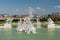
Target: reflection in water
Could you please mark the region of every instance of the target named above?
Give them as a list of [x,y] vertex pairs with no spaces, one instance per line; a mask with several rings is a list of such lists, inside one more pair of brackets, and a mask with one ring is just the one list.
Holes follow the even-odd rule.
[[48,29],[48,32],[52,32],[56,30],[54,29]]
[[[17,32],[16,29],[1,29],[0,32],[0,40],[38,40],[36,39],[41,40],[53,40],[58,39],[56,40],[60,39],[60,28],[59,30],[57,29],[47,29],[49,30],[45,29],[40,29],[36,31],[39,33],[35,34],[27,34],[24,32],[20,33],[22,32]],[[58,31],[58,32],[57,33],[57,31]]]
[[11,33],[11,29],[4,29],[4,33],[7,38],[5,39],[7,40],[11,40],[11,35],[12,37]]
[[17,32],[17,35],[22,34],[24,33],[22,32]]
[[55,29],[48,29],[48,35],[49,39],[48,37],[49,40],[53,40],[54,34]]

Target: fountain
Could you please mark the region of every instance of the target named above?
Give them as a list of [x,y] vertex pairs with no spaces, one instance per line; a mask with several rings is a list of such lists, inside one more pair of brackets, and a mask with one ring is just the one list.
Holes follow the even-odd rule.
[[41,23],[37,17],[37,28],[41,28]]
[[4,28],[12,28],[12,23],[11,23],[13,19],[8,18],[6,21],[5,25],[4,23]]
[[55,28],[56,27],[54,23],[51,18],[48,19],[48,23],[47,27],[50,28]]
[[32,32],[32,33],[36,33],[36,29],[30,20],[29,17],[26,17],[25,20],[25,25],[26,23],[25,28],[25,32],[29,33],[28,34]]
[[18,23],[17,31],[24,31],[28,33],[26,34],[34,33],[35,34],[36,33],[36,29],[28,17],[27,16],[24,20],[24,21],[22,25],[21,20],[20,18],[20,23]]
[[5,22],[4,26],[0,26],[0,28],[12,28],[12,22],[11,24],[12,20],[13,19],[7,18],[6,23]]
[[32,18],[33,17],[32,14],[33,9],[30,7],[29,8],[29,16],[25,18],[24,19],[23,24],[20,18],[20,22],[18,22],[17,29],[17,31],[24,31],[28,34],[32,33],[35,34],[36,32],[36,27],[34,27],[33,23],[30,21]]
[[22,31],[23,30],[22,27],[22,19],[20,17],[20,21],[18,21],[17,27],[17,31]]

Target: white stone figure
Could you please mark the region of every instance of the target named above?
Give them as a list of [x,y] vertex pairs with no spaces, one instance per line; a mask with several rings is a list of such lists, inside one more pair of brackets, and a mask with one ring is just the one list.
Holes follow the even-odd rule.
[[36,27],[32,27],[28,29],[27,34],[33,33],[34,35],[36,32]]
[[51,18],[48,19],[48,23],[47,27],[50,28],[55,28],[56,27],[54,23]]
[[37,28],[41,28],[41,23],[37,17]]
[[8,18],[7,19],[5,25],[4,23],[4,28],[12,28],[12,20],[14,19]]
[[7,22],[3,25],[5,26],[0,26],[0,28],[4,28],[2,29],[7,28],[12,28],[12,23],[11,23],[13,19],[8,18],[6,21]]
[[28,17],[27,16],[24,20],[24,23],[23,24],[25,32],[29,33],[28,34],[32,32],[32,33],[36,33],[36,29]]
[[16,29],[19,31],[24,31],[28,33],[26,34],[35,33],[36,33],[36,29],[28,17],[27,16],[24,20],[23,25],[20,20],[19,27]]

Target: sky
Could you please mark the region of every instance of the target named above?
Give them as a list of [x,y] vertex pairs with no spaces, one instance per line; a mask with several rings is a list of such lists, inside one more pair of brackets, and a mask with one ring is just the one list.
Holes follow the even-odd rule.
[[59,12],[60,12],[60,0],[0,0],[0,14],[9,14],[13,15],[17,14],[18,15],[25,14],[29,14],[29,8],[33,9],[31,10],[33,14],[37,14],[41,15],[54,13]]

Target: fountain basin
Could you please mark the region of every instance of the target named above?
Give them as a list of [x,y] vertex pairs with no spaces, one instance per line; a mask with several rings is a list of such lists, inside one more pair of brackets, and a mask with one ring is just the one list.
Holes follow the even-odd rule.
[[12,25],[7,23],[5,23],[4,26],[0,26],[0,28],[12,28]]

